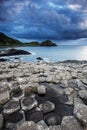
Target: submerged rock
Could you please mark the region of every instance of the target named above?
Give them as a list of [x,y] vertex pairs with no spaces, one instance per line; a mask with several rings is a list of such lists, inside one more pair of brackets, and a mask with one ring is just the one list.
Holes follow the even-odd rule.
[[48,113],[54,110],[55,109],[55,105],[51,102],[49,101],[45,101],[44,103],[39,106],[44,113]]
[[51,113],[47,114],[44,118],[44,119],[48,126],[57,125],[61,122],[59,122],[59,117],[54,113]]

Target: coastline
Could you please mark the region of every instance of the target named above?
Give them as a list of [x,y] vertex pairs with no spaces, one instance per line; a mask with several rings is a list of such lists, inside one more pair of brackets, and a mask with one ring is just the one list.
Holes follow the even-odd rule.
[[[33,93],[34,98],[37,100],[39,105],[44,102],[44,101],[49,100],[54,103],[55,107],[56,106],[54,111],[51,111],[56,114],[61,117],[60,118],[56,124],[55,121],[53,121],[53,126],[46,126],[48,125],[47,123],[44,129],[43,127],[43,123],[41,124],[42,126],[43,130],[50,130],[54,130],[57,128],[59,130],[73,130],[73,125],[73,123],[75,128],[74,130],[78,130],[77,129],[81,130],[85,129],[87,118],[87,108],[86,104],[87,102],[87,61],[69,61],[59,62],[54,63],[38,62],[34,63],[28,62],[0,62],[0,84],[2,89],[0,89],[0,94],[2,93],[3,93],[3,100],[0,95],[0,103],[2,104],[0,107],[0,112],[3,117],[2,111],[4,111],[4,106],[9,100],[13,99],[13,97],[11,93],[19,86],[20,88],[23,92],[24,94],[25,89],[29,87],[35,87],[37,88],[41,86],[45,86],[47,90],[46,96],[42,97],[39,97],[36,93]],[[23,119],[21,124],[20,125],[16,123],[15,125],[17,130],[21,130],[22,123],[26,123],[27,122]],[[42,130],[42,129],[36,128],[36,127],[40,125],[38,122],[32,125],[35,125],[35,129],[36,130]],[[10,127],[14,125],[8,122],[7,118],[4,125],[6,128],[6,124],[10,124]],[[46,117],[45,116],[43,119],[46,122],[47,120],[49,122]],[[77,112],[78,110],[80,115],[81,113],[81,117],[79,117]],[[23,94],[20,100],[25,96]],[[21,107],[20,109],[17,110],[23,111]],[[80,126],[82,122],[83,126]],[[7,95],[5,97],[4,93],[5,94]],[[70,126],[67,125],[70,123]],[[25,124],[23,127],[24,127],[25,130]],[[52,122],[51,118],[48,120],[51,120]]]

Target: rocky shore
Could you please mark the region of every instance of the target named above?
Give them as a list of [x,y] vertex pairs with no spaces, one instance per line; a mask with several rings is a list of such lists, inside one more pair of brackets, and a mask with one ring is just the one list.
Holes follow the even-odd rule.
[[87,130],[87,62],[83,61],[66,61],[68,62],[52,63],[44,63],[39,62],[35,63],[23,62],[0,62],[0,130]]

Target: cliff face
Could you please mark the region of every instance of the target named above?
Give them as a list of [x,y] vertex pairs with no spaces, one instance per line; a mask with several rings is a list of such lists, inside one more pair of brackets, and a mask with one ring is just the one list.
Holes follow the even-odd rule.
[[20,45],[23,43],[15,39],[11,38],[7,36],[3,33],[0,32],[0,46],[7,46]]

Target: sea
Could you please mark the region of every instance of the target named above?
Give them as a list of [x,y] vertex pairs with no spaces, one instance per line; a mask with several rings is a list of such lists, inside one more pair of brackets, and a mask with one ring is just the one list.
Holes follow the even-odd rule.
[[16,49],[19,49],[24,50],[32,53],[30,54],[32,55],[25,55],[15,56],[17,55],[13,56],[5,57],[4,58],[10,59],[10,61],[14,61],[29,62],[37,62],[37,57],[39,57],[43,58],[43,61],[48,62],[57,62],[69,60],[87,60],[87,39],[85,38],[81,39],[75,40],[57,41],[56,40],[56,44],[59,46],[47,47],[16,47]]

